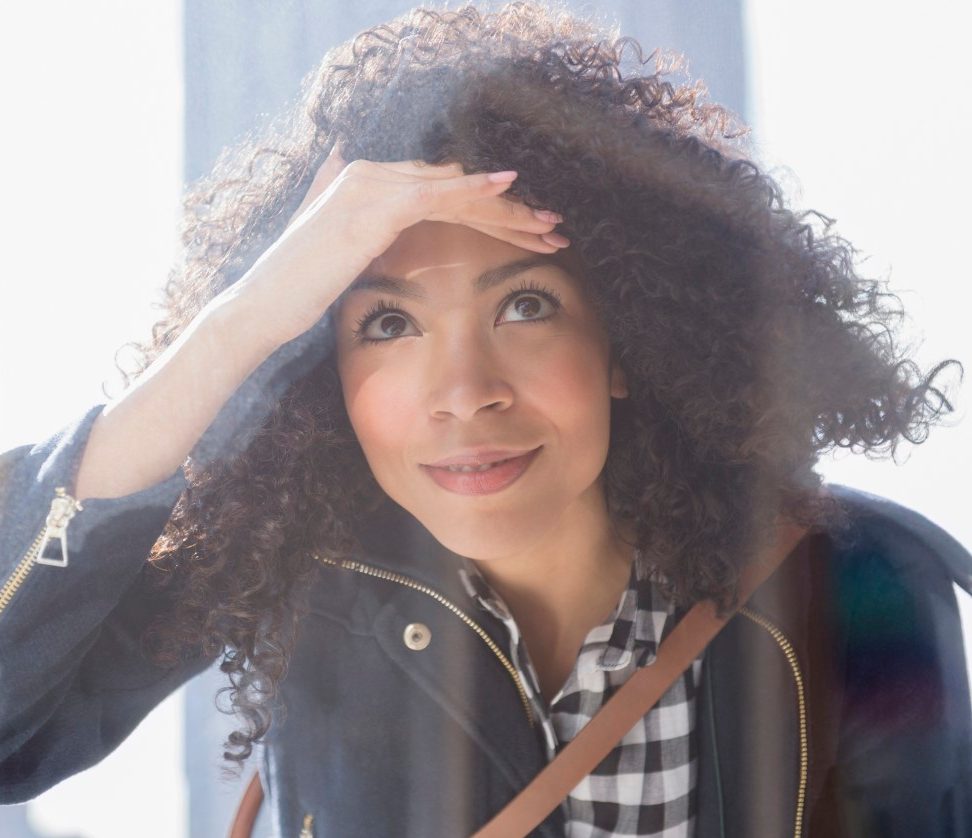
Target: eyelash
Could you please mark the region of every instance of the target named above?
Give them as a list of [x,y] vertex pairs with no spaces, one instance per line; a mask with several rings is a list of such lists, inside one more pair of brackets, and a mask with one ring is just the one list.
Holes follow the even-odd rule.
[[[383,314],[398,314],[407,318],[408,314],[385,299],[379,299],[357,321],[353,333],[355,339],[367,343],[384,343],[395,339],[391,338],[367,338],[364,333],[373,321]],[[554,314],[562,308],[561,296],[555,291],[532,280],[522,281],[520,285],[504,298],[499,308],[500,313],[518,297],[530,293],[543,298],[554,306]],[[521,323],[540,323],[550,319],[553,314],[547,316],[517,321]]]

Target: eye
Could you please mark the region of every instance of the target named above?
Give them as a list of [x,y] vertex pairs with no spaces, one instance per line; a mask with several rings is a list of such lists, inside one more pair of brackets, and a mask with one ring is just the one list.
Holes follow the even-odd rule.
[[359,319],[353,332],[355,338],[366,342],[379,343],[402,336],[410,324],[407,314],[384,300],[379,300]]
[[504,299],[500,311],[512,311],[512,317],[502,322],[541,322],[547,320],[559,311],[561,307],[561,301],[559,295],[553,290],[536,284],[532,282],[523,284]]
[[[523,283],[504,298],[500,306],[500,313],[510,311],[511,315],[506,318],[498,317],[495,323],[535,323],[547,321],[562,308],[560,296],[556,291],[530,281]],[[407,329],[414,326],[406,313],[385,300],[380,299],[369,308],[362,317],[357,320],[353,333],[354,339],[369,343],[383,343],[399,337],[418,336],[418,331],[407,333]]]

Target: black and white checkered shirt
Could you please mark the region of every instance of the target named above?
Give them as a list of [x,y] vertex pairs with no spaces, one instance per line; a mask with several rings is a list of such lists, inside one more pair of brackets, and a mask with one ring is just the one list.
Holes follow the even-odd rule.
[[[695,732],[696,698],[701,672],[701,654],[658,702],[562,804],[569,838],[601,838],[605,836],[649,836],[653,838],[693,838],[696,815],[697,742]],[[464,559],[459,574],[468,592],[482,607],[503,621],[509,631],[512,661],[522,680],[537,718],[541,720],[548,759],[553,759],[613,694],[638,668],[653,663],[657,646],[681,617],[648,578],[641,578],[634,561],[628,585],[611,617],[587,634],[571,673],[548,707],[541,694],[538,679],[517,625],[505,604],[472,562]]]

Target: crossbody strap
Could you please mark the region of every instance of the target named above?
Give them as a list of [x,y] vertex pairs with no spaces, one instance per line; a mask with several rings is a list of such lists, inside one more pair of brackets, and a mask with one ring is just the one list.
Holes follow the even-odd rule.
[[[604,705],[556,757],[535,776],[531,782],[492,819],[475,834],[472,838],[523,838],[546,818],[569,794],[613,749],[624,736],[657,702],[679,675],[685,671],[732,615],[719,619],[713,602],[708,600],[696,604],[679,622],[658,648],[654,663],[638,670]],[[779,525],[776,539],[767,552],[768,559],[751,562],[741,574],[737,611],[793,550],[808,530],[795,524],[787,523]]]
[[251,778],[240,800],[228,834],[229,838],[251,838],[257,817],[264,798],[264,794],[260,778],[259,772],[255,772]]

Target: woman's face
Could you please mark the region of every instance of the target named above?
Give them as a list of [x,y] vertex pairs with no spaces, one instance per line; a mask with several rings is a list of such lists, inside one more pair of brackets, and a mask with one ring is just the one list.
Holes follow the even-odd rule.
[[[409,228],[355,280],[341,300],[336,317],[338,365],[346,409],[376,481],[391,498],[411,513],[448,549],[473,559],[487,559],[529,550],[563,523],[604,522],[603,490],[599,479],[609,447],[610,398],[628,395],[622,373],[610,363],[608,337],[579,281],[550,257],[506,243],[461,225],[424,221]],[[475,462],[512,458],[483,472],[463,473],[429,466],[456,457]]]

